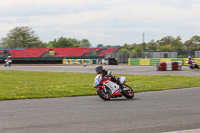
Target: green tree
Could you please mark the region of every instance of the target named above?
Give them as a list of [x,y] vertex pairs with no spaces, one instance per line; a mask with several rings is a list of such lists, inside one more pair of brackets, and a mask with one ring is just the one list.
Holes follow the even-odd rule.
[[123,48],[129,50],[129,45],[125,43],[122,47]]
[[171,44],[171,41],[175,39],[174,38],[170,36],[166,36],[168,37],[163,37],[162,39],[157,41],[158,44],[162,46]]
[[161,51],[171,51],[172,49],[172,48],[171,44],[167,44],[169,45],[160,46]]
[[27,26],[20,26],[22,27],[17,27],[9,31],[9,32],[6,37],[2,38],[0,44],[1,47],[4,48],[25,48],[42,47],[46,47],[46,44],[39,40],[39,38],[31,28]]
[[111,45],[105,45],[107,46],[103,46],[106,47],[114,47]]
[[80,47],[90,47],[91,45],[92,44],[88,41],[90,40],[84,39],[83,38],[80,42]]
[[138,52],[134,49],[132,49],[131,52],[132,58],[135,58],[137,53]]
[[121,52],[125,52],[129,53],[129,50],[125,48],[122,47],[120,50]]
[[200,46],[200,36],[194,35],[196,36],[194,36],[188,40],[184,42],[185,49],[189,55],[190,53],[191,55],[191,51],[194,50],[199,50]]
[[[148,50],[147,44],[146,43],[142,43],[140,44],[139,45],[139,46],[141,50],[141,51],[145,51]],[[139,49],[139,48],[138,47],[138,49]]]
[[160,51],[158,50],[164,51],[162,50],[167,51],[173,51],[171,50],[175,51],[180,50],[184,50],[184,46],[182,42],[181,41],[181,37],[179,36],[176,38],[169,36],[165,37],[161,38],[163,39],[157,41],[158,45],[157,49],[155,50]]
[[60,37],[60,38],[57,39],[59,40],[54,39],[54,40],[49,42],[49,45],[51,45],[55,48],[60,48],[69,47],[73,47],[74,46],[72,42],[68,39],[64,37]]
[[179,35],[176,39],[172,39],[170,43],[171,45],[173,50],[183,50],[184,48],[184,46],[181,41],[181,37]]
[[196,36],[194,36],[190,39],[193,45],[194,44],[195,45],[199,45],[200,43],[200,36],[194,35]]
[[153,40],[152,40],[148,43],[147,44],[148,50],[151,51],[156,51],[158,44]]
[[103,47],[103,44],[98,44],[97,47]]
[[79,45],[80,45],[80,41],[74,38],[69,38],[66,40],[69,40],[74,46]]
[[139,45],[138,44],[135,48],[136,51],[139,52],[143,51],[142,47]]

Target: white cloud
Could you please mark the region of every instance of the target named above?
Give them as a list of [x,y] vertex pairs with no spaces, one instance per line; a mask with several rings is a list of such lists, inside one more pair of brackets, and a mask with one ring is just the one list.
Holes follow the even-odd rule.
[[8,32],[8,31],[17,26],[31,26],[41,37],[41,39],[46,38],[42,41],[48,41],[52,40],[59,35],[62,36],[68,36],[79,39],[86,38],[90,40],[96,46],[99,42],[106,45],[106,43],[114,43],[122,45],[125,43],[134,41],[137,43],[141,43],[141,34],[146,32],[149,36],[147,41],[154,39],[162,39],[158,37],[161,37],[170,35],[175,37],[180,35],[184,36],[184,40],[191,38],[193,35],[200,34],[200,19],[199,15],[200,9],[200,1],[196,0],[133,0],[93,0],[42,0],[38,1],[34,0],[0,0],[0,25],[1,29],[0,33],[0,37],[5,36]]

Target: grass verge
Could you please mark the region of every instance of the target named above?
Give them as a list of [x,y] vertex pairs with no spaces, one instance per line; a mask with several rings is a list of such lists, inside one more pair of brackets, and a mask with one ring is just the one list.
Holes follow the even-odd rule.
[[[96,74],[75,73],[55,72],[36,72],[18,71],[14,71],[0,70],[0,100],[23,99],[40,98],[61,97],[74,96],[93,95],[97,95],[96,90],[93,86],[93,82]],[[124,75],[127,79],[128,85],[132,87],[135,92],[153,91],[164,90],[184,88],[196,87],[200,87],[200,77],[196,76],[195,77],[187,76],[160,75]],[[120,74],[115,76],[121,76]]]

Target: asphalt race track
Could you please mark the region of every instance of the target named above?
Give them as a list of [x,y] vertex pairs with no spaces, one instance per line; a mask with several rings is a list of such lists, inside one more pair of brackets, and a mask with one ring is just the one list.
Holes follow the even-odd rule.
[[[196,70],[190,70],[189,67],[185,66],[183,66],[181,71],[157,71],[155,70],[155,66],[137,66],[119,65],[104,65],[104,68],[107,69],[111,70],[113,73],[114,74],[121,74],[140,75],[177,75],[196,76],[200,76],[200,70],[194,69]],[[5,67],[2,65],[0,65],[0,70],[10,70],[29,71],[43,71],[62,72],[76,72],[91,73],[95,73],[95,65],[90,65],[86,67],[84,67],[81,65],[61,65],[57,66],[53,65],[43,66],[45,65],[26,66],[16,65],[18,66]]]
[[[75,97],[57,98],[37,99],[2,101],[0,103],[0,133],[157,133],[183,130],[200,129],[200,88],[187,88],[185,89],[152,92],[136,93],[134,98],[130,100],[123,98],[112,99],[111,101],[103,101],[97,96],[87,96]],[[200,76],[199,70],[191,70],[184,66],[182,71],[164,71],[166,72],[155,71],[154,66],[127,66],[123,65],[121,66],[104,66],[109,69],[110,69],[117,74],[140,74],[147,75],[156,74],[154,75],[163,74],[167,74],[195,76]],[[87,72],[94,73],[94,66],[83,67],[81,66],[12,66],[9,68],[0,66],[0,70],[14,70],[39,71],[72,72],[70,71],[79,72]]]

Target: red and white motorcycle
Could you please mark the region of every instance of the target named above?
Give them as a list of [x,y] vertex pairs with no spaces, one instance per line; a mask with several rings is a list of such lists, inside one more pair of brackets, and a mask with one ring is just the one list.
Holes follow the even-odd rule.
[[6,66],[10,67],[12,62],[12,60],[7,60],[6,58],[5,63],[5,68]]
[[189,68],[192,69],[196,69],[194,68],[200,69],[197,61],[193,59],[191,60],[189,62],[189,60],[185,62],[187,63]]
[[132,99],[134,97],[134,93],[132,89],[132,88],[125,84],[126,82],[125,77],[123,76],[119,77],[119,79],[122,85],[123,85],[123,89],[121,92],[120,86],[116,83],[112,81],[110,77],[108,77],[104,79],[102,76],[102,74],[98,74],[95,78],[94,83],[94,88],[97,88],[97,93],[99,96],[101,98],[106,101],[110,100],[110,98],[122,97],[123,96],[127,98],[128,99]]

